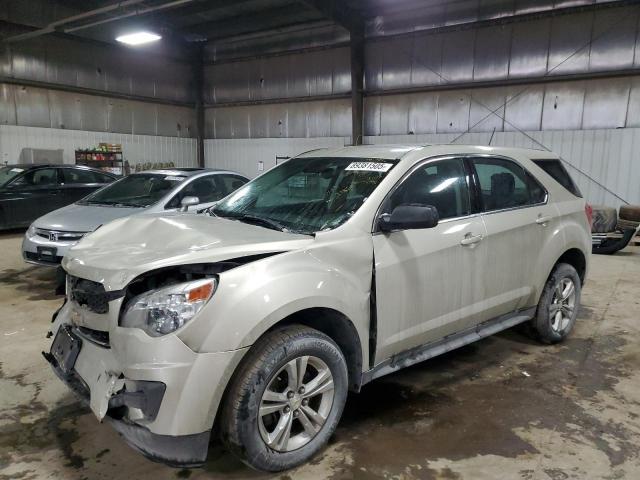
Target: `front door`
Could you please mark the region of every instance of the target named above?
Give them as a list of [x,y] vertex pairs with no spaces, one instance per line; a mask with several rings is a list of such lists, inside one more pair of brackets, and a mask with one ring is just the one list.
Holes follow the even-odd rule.
[[486,233],[481,216],[472,207],[470,188],[470,173],[461,157],[426,161],[418,165],[385,200],[380,213],[391,213],[395,207],[405,204],[434,205],[439,212],[440,222],[435,228],[398,231],[387,233],[374,233],[373,237],[376,273],[377,334],[376,364],[407,349],[435,341],[473,325],[478,311],[483,308],[483,296],[482,283],[488,257],[484,240]]

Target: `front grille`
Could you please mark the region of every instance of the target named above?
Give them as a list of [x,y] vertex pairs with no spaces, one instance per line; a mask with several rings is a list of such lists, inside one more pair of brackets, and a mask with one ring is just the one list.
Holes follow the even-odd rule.
[[83,338],[93,343],[106,348],[110,348],[109,337],[109,332],[101,331],[81,326],[76,329],[78,335]]
[[69,276],[68,280],[70,289],[70,299],[79,305],[87,308],[93,312],[100,314],[108,313],[109,309],[109,296],[101,283],[95,282],[77,277]]
[[60,231],[46,229],[36,228],[35,234],[40,237],[51,241],[72,242],[76,242],[80,240],[87,232],[82,232]]
[[59,265],[61,263],[63,256],[56,256],[55,258],[42,255],[42,256],[36,253],[28,252],[24,252],[26,259],[32,261],[45,264],[55,265]]

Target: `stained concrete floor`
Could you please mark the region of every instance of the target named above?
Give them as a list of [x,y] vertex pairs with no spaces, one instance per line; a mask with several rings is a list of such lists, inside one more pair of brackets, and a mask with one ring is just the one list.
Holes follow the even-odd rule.
[[200,479],[211,478],[352,479],[385,478],[412,479],[640,479],[640,249],[629,249],[611,257],[593,256],[591,275],[583,293],[583,304],[575,332],[565,344],[545,347],[512,330],[366,385],[360,394],[350,396],[342,422],[329,447],[306,466],[272,477],[249,470],[214,443],[210,450],[208,463],[202,469],[178,470],[150,462],[128,448],[108,426],[97,423],[92,414],[78,402],[55,377],[39,353],[48,346],[44,336],[52,313],[62,302],[52,293],[53,272],[23,264],[18,253],[22,232],[0,233],[0,479]]

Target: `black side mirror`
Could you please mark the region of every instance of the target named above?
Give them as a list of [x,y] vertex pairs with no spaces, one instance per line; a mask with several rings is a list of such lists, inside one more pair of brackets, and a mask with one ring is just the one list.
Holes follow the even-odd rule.
[[411,205],[401,205],[396,207],[391,214],[382,214],[379,218],[378,224],[381,231],[386,232],[397,230],[422,229],[437,227],[439,220],[439,215],[437,210],[434,206],[428,205],[421,205],[413,204]]

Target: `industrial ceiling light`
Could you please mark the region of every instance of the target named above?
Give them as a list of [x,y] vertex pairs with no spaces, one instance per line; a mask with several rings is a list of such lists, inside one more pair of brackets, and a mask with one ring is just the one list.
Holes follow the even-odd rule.
[[130,45],[136,46],[160,40],[162,37],[154,33],[142,31],[129,34],[118,36],[116,39],[116,41]]

